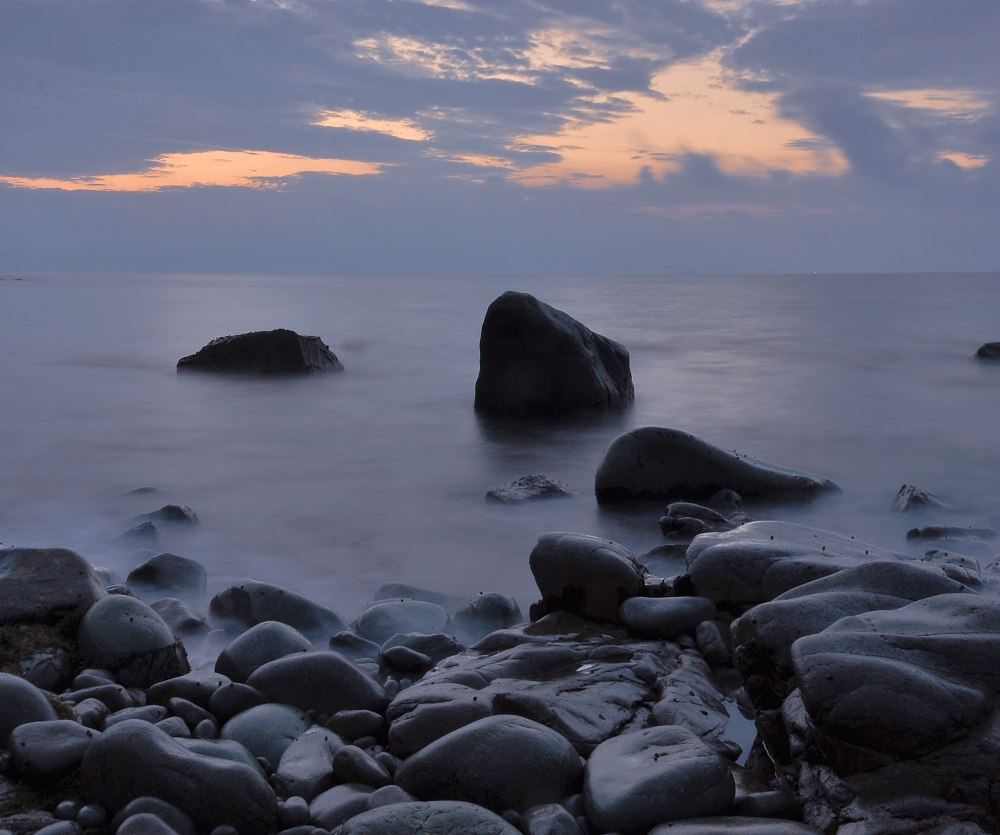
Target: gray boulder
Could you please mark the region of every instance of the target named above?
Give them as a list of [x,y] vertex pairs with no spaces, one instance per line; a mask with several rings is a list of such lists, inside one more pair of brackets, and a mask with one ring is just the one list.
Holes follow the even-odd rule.
[[205,568],[197,561],[170,553],[161,553],[152,557],[129,573],[125,583],[141,597],[153,600],[165,597],[172,597],[200,599],[206,594],[207,574]]
[[644,586],[644,571],[630,552],[622,546],[611,541],[587,535],[561,532],[543,534],[529,556],[529,564],[536,583],[543,597],[541,606],[545,612],[562,610],[587,617],[604,620],[617,620],[620,606],[625,599],[642,593]]
[[226,646],[218,656],[215,666],[216,672],[225,675],[233,682],[244,683],[257,668],[273,660],[295,653],[308,652],[316,649],[313,645],[301,632],[286,624],[276,621],[264,621],[245,631]]
[[201,756],[190,751],[155,726],[137,719],[115,725],[92,743],[83,759],[81,777],[84,793],[89,800],[101,804],[111,815],[139,796],[153,796],[175,805],[191,817],[200,831],[208,832],[220,825],[231,825],[242,833],[265,835],[275,829],[277,806],[274,792],[259,772],[242,764],[215,757]]
[[1000,342],[986,343],[979,347],[973,357],[980,360],[996,361],[1000,361]]
[[632,597],[622,603],[619,614],[621,622],[633,636],[672,640],[685,633],[692,633],[701,622],[713,619],[716,615],[716,606],[710,601],[702,596],[652,598],[648,597]]
[[633,732],[607,740],[595,749],[587,762],[583,794],[588,818],[601,833],[613,831],[625,835],[643,835],[658,824],[674,820],[725,814],[732,805],[735,795],[735,783],[728,762],[691,732],[679,726],[661,726]]
[[302,336],[286,328],[267,331],[259,331],[214,339],[194,354],[181,358],[177,364],[177,369],[233,374],[276,375],[344,371],[343,365],[322,340],[315,336]]
[[568,315],[524,293],[506,292],[491,303],[484,318],[480,342],[480,370],[476,385],[475,403],[476,409],[497,414],[528,415],[561,415],[584,410],[618,410],[628,405],[634,398],[628,351],[621,345],[592,331]]
[[184,646],[175,638],[170,628],[154,610],[140,600],[127,596],[113,595],[104,598],[93,605],[84,616],[77,631],[77,640],[80,650],[93,665],[111,671],[122,685],[146,688],[155,683],[187,673],[189,668]]
[[36,784],[53,784],[74,772],[80,765],[86,752],[94,741],[101,733],[70,720],[49,720],[24,723],[14,728],[9,737],[8,746],[16,773],[20,778]]
[[456,730],[432,743],[403,762],[395,774],[396,784],[420,800],[454,800],[471,802],[499,813],[509,809],[521,810],[547,802],[557,802],[578,789],[583,769],[580,757],[563,735],[533,721],[519,716],[500,715],[484,718]]
[[770,600],[795,587],[838,571],[868,562],[898,560],[902,556],[846,535],[788,522],[763,521],[747,523],[731,531],[699,535],[689,547],[686,555],[688,574],[698,594],[716,603],[731,606],[751,606]]
[[20,677],[6,673],[0,673],[0,743],[5,744],[10,733],[17,727],[25,723],[58,719],[55,710],[41,690]]
[[350,629],[342,617],[332,610],[310,599],[284,588],[250,579],[246,579],[216,594],[210,602],[210,614],[216,618],[235,622],[246,628],[265,621],[279,621],[295,628],[312,641],[327,641],[330,636]]
[[487,491],[485,500],[505,504],[514,504],[532,500],[575,495],[574,491],[566,485],[543,474],[525,476],[504,484],[496,486]]
[[311,720],[300,710],[286,704],[263,704],[239,713],[224,724],[219,735],[221,739],[239,742],[255,757],[263,757],[273,768],[278,766],[282,756],[292,743],[312,726]]
[[345,743],[335,732],[314,725],[292,741],[280,758],[272,781],[279,794],[284,797],[297,796],[309,801],[335,784],[336,780],[331,767],[334,755]]
[[61,548],[0,548],[0,622],[35,620],[52,620],[92,604],[106,596],[104,585],[90,563],[74,551]]
[[373,791],[371,787],[358,784],[345,783],[333,787],[323,792],[309,804],[310,822],[326,830],[331,830],[348,820],[368,810],[370,797]]
[[247,680],[247,684],[259,690],[272,701],[331,716],[341,710],[369,710],[379,713],[383,712],[391,699],[383,687],[343,656],[334,651],[315,651],[307,653],[296,653],[269,662],[259,667]]
[[459,801],[430,801],[397,803],[372,809],[355,816],[333,830],[333,835],[410,835],[418,832],[427,835],[519,835],[519,830],[498,815],[477,805]]
[[212,631],[205,616],[195,610],[187,603],[180,599],[172,597],[163,597],[150,603],[151,608],[167,623],[174,635],[183,641],[190,640],[203,639]]
[[952,509],[934,495],[909,484],[903,484],[894,499],[892,507],[896,512],[907,513],[925,509],[946,510]]
[[[197,835],[194,823],[187,814],[176,807],[158,798],[150,796],[136,798],[131,801],[116,814],[111,823],[112,829],[118,834],[119,828],[128,818],[141,815],[157,818],[172,831],[180,835]],[[136,833],[142,833],[143,829],[132,829]]]
[[731,489],[744,498],[762,501],[799,501],[811,499],[821,493],[839,489],[833,482],[821,477],[768,463],[714,446],[690,434],[674,429],[655,427],[644,427],[619,435],[607,449],[598,467],[595,479],[595,494],[601,504],[632,500],[658,499],[696,501],[708,498],[722,489]]
[[510,627],[522,622],[523,618],[519,605],[513,597],[493,592],[475,594],[453,615],[452,624],[457,636],[466,643],[471,644],[493,631]]
[[434,634],[447,631],[450,624],[448,613],[440,606],[429,602],[410,599],[376,601],[362,613],[356,624],[357,634],[368,640],[381,644],[397,633],[413,633]]

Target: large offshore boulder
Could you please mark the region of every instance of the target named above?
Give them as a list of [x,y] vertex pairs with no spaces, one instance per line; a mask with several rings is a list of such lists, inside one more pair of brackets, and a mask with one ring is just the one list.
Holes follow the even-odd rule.
[[343,366],[335,355],[318,336],[303,336],[286,328],[220,337],[211,341],[196,353],[182,358],[177,362],[177,369],[236,374],[263,375],[299,374],[313,372],[343,371]]
[[607,449],[598,467],[595,479],[595,494],[600,503],[653,499],[696,501],[707,499],[722,489],[734,490],[745,499],[763,501],[801,501],[810,499],[821,493],[839,489],[832,481],[812,474],[772,464],[717,447],[680,430],[658,427],[642,427],[620,435]]
[[1000,361],[1000,342],[992,342],[984,344],[978,348],[974,355],[975,359],[994,361]]
[[88,606],[107,595],[99,576],[89,562],[72,550],[61,548],[7,548],[0,550],[0,622],[56,619],[77,609]]
[[560,415],[587,410],[619,410],[635,399],[628,352],[622,345],[592,331],[575,319],[528,294],[508,291],[492,302],[485,315],[480,339],[480,370],[476,385],[475,407],[485,412],[516,415]]
[[210,614],[216,619],[233,621],[245,628],[267,621],[277,621],[295,628],[312,641],[326,641],[331,636],[349,629],[348,625],[339,614],[317,602],[284,588],[250,579],[246,579],[217,593],[210,602]]

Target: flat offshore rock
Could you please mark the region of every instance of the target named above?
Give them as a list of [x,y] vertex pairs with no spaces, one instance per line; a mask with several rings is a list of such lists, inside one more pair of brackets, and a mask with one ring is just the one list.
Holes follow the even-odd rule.
[[745,499],[765,501],[802,501],[839,488],[831,481],[809,473],[775,465],[717,447],[687,433],[675,429],[656,427],[644,427],[619,435],[607,449],[598,467],[595,479],[595,492],[598,501],[603,504],[632,500],[661,499],[693,502],[706,499],[723,489],[733,490]]
[[505,504],[513,504],[527,501],[576,495],[575,491],[563,483],[543,474],[536,474],[522,477],[501,485],[496,486],[487,491],[485,500]]
[[216,594],[210,602],[210,614],[218,619],[234,621],[246,628],[265,621],[279,621],[295,628],[311,640],[325,642],[331,636],[343,631],[349,631],[348,625],[339,614],[317,602],[284,588],[250,579],[245,579]]
[[623,546],[609,540],[577,533],[555,532],[542,535],[529,556],[529,566],[543,598],[542,602],[546,613],[559,609],[587,617],[606,620],[617,620],[622,602],[628,598],[642,593],[644,586],[644,572],[632,553]]
[[216,672],[225,675],[233,682],[244,683],[257,668],[273,660],[295,653],[314,651],[315,647],[302,633],[287,624],[276,621],[265,621],[251,627],[233,640],[220,653],[215,664]]
[[344,371],[343,365],[324,342],[317,336],[302,336],[286,328],[267,331],[258,331],[214,339],[194,354],[181,358],[177,364],[177,369],[232,374],[261,375],[277,375]]
[[378,601],[372,604],[362,613],[356,624],[356,634],[380,645],[397,633],[413,633],[434,634],[446,631],[450,625],[448,613],[439,605],[424,601],[408,599]]
[[333,835],[410,835],[417,832],[427,835],[520,835],[520,831],[498,815],[477,805],[459,801],[430,801],[397,803],[373,809],[351,818],[333,831]]
[[0,623],[27,620],[53,620],[79,608],[89,606],[107,595],[101,579],[89,562],[72,550],[60,548],[0,548]]
[[508,809],[523,810],[542,803],[558,801],[577,790],[583,769],[580,756],[562,735],[536,722],[519,716],[501,715],[483,718],[456,730],[435,741],[404,761],[395,773],[395,783],[420,800],[457,800],[478,804],[498,813]]
[[562,415],[585,410],[620,410],[635,399],[628,351],[618,343],[595,333],[572,317],[528,294],[507,291],[491,303],[484,317],[480,342],[480,369],[476,384],[475,405],[478,410],[505,415]]
[[262,835],[275,830],[277,806],[275,795],[267,781],[255,770],[236,762],[195,754],[152,724],[131,719],[110,729],[91,744],[84,758],[81,770],[83,790],[88,799],[101,805],[112,815],[135,798],[152,795],[175,805],[191,817],[200,831],[209,832],[217,826],[230,825],[249,835]]
[[995,663],[1000,647],[1000,601],[962,593],[933,596],[894,610],[872,612],[839,620],[821,633],[801,638],[792,645],[792,662],[802,701],[812,721],[825,733],[843,742],[894,755],[913,756],[930,752],[966,735],[994,711],[996,695],[1000,690],[1000,667]]
[[640,730],[609,739],[594,750],[587,762],[583,794],[588,819],[602,832],[614,831],[626,835],[644,835],[656,825],[673,820],[725,814],[732,805],[735,795],[735,783],[728,762],[690,731],[678,726],[669,725]]
[[904,559],[901,555],[842,534],[789,522],[762,521],[747,523],[731,531],[705,534],[697,537],[688,548],[686,556],[688,572],[696,592],[718,604],[750,606],[770,600],[795,587],[838,571],[868,562]]

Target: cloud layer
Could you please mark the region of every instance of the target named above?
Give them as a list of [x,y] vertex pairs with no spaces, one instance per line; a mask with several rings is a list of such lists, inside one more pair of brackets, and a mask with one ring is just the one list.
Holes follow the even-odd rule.
[[638,0],[612,3],[581,0],[373,0],[355,4],[320,0],[5,0],[0,29],[0,207],[11,220],[0,234],[1,268],[271,270],[337,272],[704,272],[1000,269],[991,232],[1000,216],[999,5],[993,0]]

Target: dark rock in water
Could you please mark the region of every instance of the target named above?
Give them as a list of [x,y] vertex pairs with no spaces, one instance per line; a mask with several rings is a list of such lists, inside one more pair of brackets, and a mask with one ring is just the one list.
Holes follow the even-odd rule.
[[426,634],[434,634],[446,631],[449,625],[449,614],[440,606],[425,601],[404,599],[375,602],[365,610],[357,621],[356,630],[361,637],[379,644],[396,634],[416,632]]
[[521,622],[523,618],[518,603],[510,596],[493,592],[474,595],[455,614],[452,620],[456,635],[465,643],[473,643],[491,632],[513,626]]
[[303,336],[287,329],[269,330],[217,338],[206,345],[195,354],[180,359],[177,364],[178,370],[192,370],[234,374],[273,375],[331,371],[343,371],[343,366],[325,343],[317,336]]
[[168,504],[155,511],[134,517],[132,521],[148,521],[170,525],[180,525],[192,527],[200,524],[198,517],[190,507]]
[[449,613],[453,613],[466,602],[465,598],[460,597],[401,583],[384,583],[377,588],[372,598],[373,602],[396,599],[407,599],[420,600],[438,605]]
[[349,629],[347,623],[334,611],[316,602],[287,589],[250,579],[247,579],[216,594],[210,602],[210,613],[213,617],[235,621],[246,628],[266,621],[279,621],[295,628],[311,640],[325,642],[331,636]]
[[151,795],[175,805],[191,817],[200,831],[209,832],[218,826],[229,825],[248,835],[262,835],[275,831],[277,804],[274,793],[267,781],[259,772],[248,766],[222,758],[195,754],[154,725],[138,720],[129,720],[112,727],[91,744],[84,758],[81,773],[84,792],[88,799],[101,804],[111,815],[136,798]]
[[138,523],[126,531],[114,540],[115,543],[128,548],[148,548],[156,550],[162,550],[162,543],[158,529],[152,521],[147,520]]
[[141,596],[202,598],[206,594],[207,573],[204,567],[197,561],[169,553],[161,553],[154,556],[130,572],[125,583]]
[[946,526],[926,526],[907,530],[907,540],[947,540],[978,541],[991,540],[996,537],[996,531],[989,528]]
[[1000,342],[986,343],[979,347],[975,353],[974,357],[981,360],[1000,361]]
[[174,634],[182,641],[190,639],[204,638],[211,630],[204,616],[193,609],[185,602],[179,599],[171,597],[165,597],[154,601],[149,606],[166,622]]
[[189,668],[184,648],[161,617],[146,604],[136,598],[114,595],[102,599],[89,609],[81,621],[77,634],[77,641],[81,651],[94,665],[113,672],[120,683],[129,686],[145,687],[187,673]]
[[10,732],[24,723],[58,719],[55,710],[40,689],[17,676],[0,672],[0,738],[5,746]]
[[667,507],[664,516],[660,518],[659,523],[664,538],[671,541],[691,541],[694,537],[703,533],[731,530],[743,522],[732,521],[717,511],[701,505],[687,502],[674,502]]
[[716,615],[716,607],[711,601],[702,597],[688,596],[655,598],[645,597],[633,597],[623,602],[620,608],[620,619],[630,634],[643,637],[672,640],[685,633],[692,633],[701,622],[713,619]]
[[506,504],[510,504],[537,499],[576,495],[574,491],[565,484],[542,474],[535,474],[522,477],[510,482],[491,488],[486,494],[486,500]]
[[602,832],[614,831],[623,835],[645,835],[655,825],[671,821],[723,814],[729,810],[735,795],[735,784],[728,762],[691,732],[679,726],[670,725],[644,729],[610,739],[596,748],[588,760],[584,784],[584,798],[588,819]]
[[557,802],[578,789],[583,769],[580,757],[563,735],[534,721],[517,716],[501,715],[484,718],[449,733],[405,760],[395,774],[395,783],[420,800],[460,800],[478,804],[499,813],[509,809],[520,811],[541,803]]
[[904,513],[924,509],[947,510],[951,508],[934,495],[909,484],[903,484],[894,499],[893,504],[893,510]]
[[54,620],[82,607],[87,607],[107,595],[102,581],[88,561],[74,551],[60,548],[0,548],[0,623],[29,620]]
[[480,344],[480,370],[476,385],[475,405],[477,409],[497,414],[524,415],[562,415],[585,410],[618,410],[628,405],[634,398],[628,351],[616,342],[593,332],[572,317],[524,293],[505,292],[489,306],[483,322]]
[[644,572],[632,554],[622,546],[611,541],[581,534],[559,532],[546,534],[540,537],[529,558],[530,567],[543,598],[542,604],[545,612],[563,610],[593,618],[607,620],[617,620],[621,603],[628,598],[642,593],[644,586]]
[[598,501],[604,504],[630,500],[661,499],[691,501],[707,499],[723,489],[733,490],[746,499],[773,501],[801,501],[810,499],[821,493],[839,489],[832,481],[807,473],[775,465],[719,448],[680,430],[656,427],[645,427],[625,433],[613,441],[599,464],[595,479],[595,491]]
[[478,805],[459,801],[398,802],[378,807],[354,816],[333,830],[333,835],[390,835],[419,832],[427,835],[520,835],[520,831],[498,815]]

